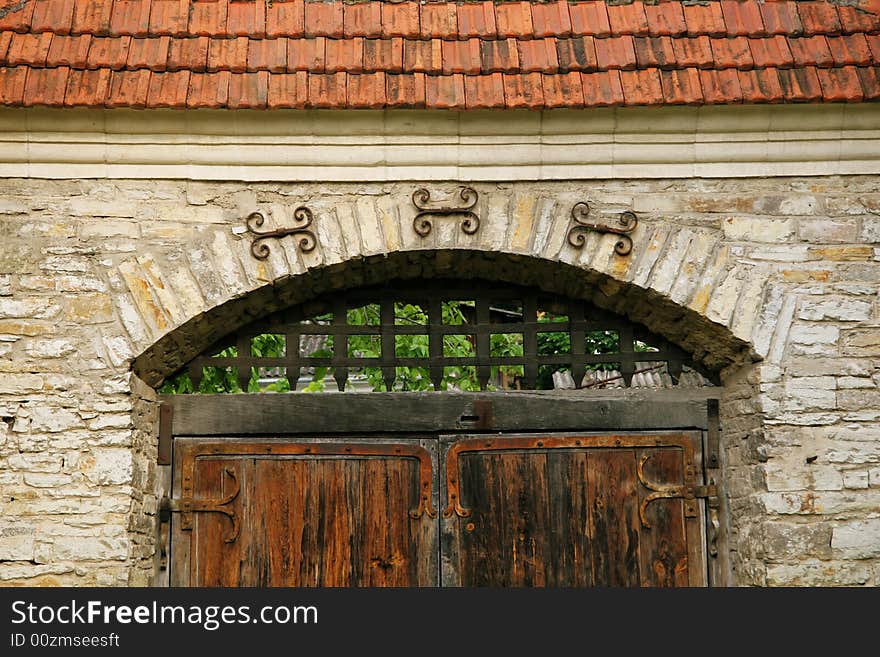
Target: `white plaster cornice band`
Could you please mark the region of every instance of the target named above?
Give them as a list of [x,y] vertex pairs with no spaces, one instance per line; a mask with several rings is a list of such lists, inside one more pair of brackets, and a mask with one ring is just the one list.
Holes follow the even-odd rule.
[[269,181],[317,181],[466,180],[470,181],[784,176],[880,173],[880,104],[860,104],[639,108],[542,111],[451,112],[416,110],[372,111],[336,111],[116,110],[0,109],[0,176],[48,178],[118,178]]

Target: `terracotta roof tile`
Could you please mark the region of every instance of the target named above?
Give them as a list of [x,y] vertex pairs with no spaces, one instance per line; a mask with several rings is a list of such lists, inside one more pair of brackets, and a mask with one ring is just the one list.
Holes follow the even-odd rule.
[[829,47],[835,66],[860,65],[868,65],[872,63],[873,57],[864,33],[837,37],[827,37]]
[[433,39],[428,41],[418,40],[405,40],[403,49],[404,71],[432,73],[439,73],[442,69],[442,57],[441,40],[437,39]]
[[170,48],[171,37],[167,36],[152,38],[132,38],[127,63],[127,68],[148,68],[155,71],[165,70]]
[[599,37],[605,37],[611,34],[606,2],[594,0],[585,2],[576,2],[569,5],[569,10],[573,35],[587,35]]
[[543,106],[544,102],[542,79],[541,73],[528,73],[526,74],[502,74],[506,107],[513,109],[537,109]]
[[488,75],[472,76],[465,76],[465,96],[467,109],[500,109],[505,107],[504,85],[501,73],[493,73]]
[[744,102],[751,103],[777,103],[782,101],[784,97],[776,69],[756,69],[748,71],[737,71]]
[[106,103],[106,107],[123,107],[142,108],[146,107],[151,71],[144,69],[134,71],[114,71],[111,75],[110,88]]
[[59,66],[69,66],[77,68],[85,68],[92,36],[88,35],[69,36],[55,35],[52,39],[45,65],[52,67]]
[[514,72],[519,69],[519,58],[518,54],[517,43],[515,39],[510,39],[486,41],[480,40],[481,72],[485,73],[498,72]]
[[168,70],[187,69],[197,72],[206,71],[210,38],[203,36],[194,38],[180,39],[172,39],[167,65]]
[[149,22],[149,33],[155,35],[184,36],[188,34],[189,10],[190,0],[152,0]]
[[822,100],[822,92],[816,67],[807,67],[796,69],[779,69],[778,74],[781,87],[786,100],[790,102],[816,102]]
[[493,2],[472,2],[457,5],[457,20],[459,38],[478,37],[493,37],[498,36],[495,21],[495,11]]
[[860,78],[855,67],[817,69],[819,80],[822,90],[824,100],[830,102],[860,102],[864,96]]
[[589,71],[596,70],[598,65],[593,37],[585,36],[557,40],[557,52],[560,71]]
[[207,70],[211,72],[221,70],[229,70],[233,72],[245,72],[247,68],[248,45],[249,41],[247,37],[238,37],[233,39],[221,38],[210,39],[208,54]]
[[448,76],[425,76],[425,101],[427,107],[439,109],[466,109],[466,98],[464,84],[464,77],[461,73]]
[[330,39],[326,40],[326,50],[325,69],[327,73],[331,73],[340,71],[357,72],[363,71],[364,37],[354,37],[346,40]]
[[745,37],[736,37],[732,38],[716,38],[710,39],[712,53],[716,68],[737,68],[746,69],[754,67],[754,62],[749,45],[749,39]]
[[6,63],[11,66],[26,65],[30,64],[37,67],[45,66],[53,37],[51,32],[36,34],[23,34],[17,33],[13,34],[6,55]]
[[226,34],[233,36],[247,36],[253,38],[261,38],[266,36],[266,14],[267,2],[236,2],[229,2],[227,13],[227,21]]
[[231,74],[228,70],[215,73],[195,73],[191,76],[190,87],[187,97],[187,108],[215,108],[227,106],[228,98],[229,82]]
[[759,4],[752,2],[743,2],[739,0],[721,0],[721,7],[728,34],[734,36],[764,36],[766,33]]
[[308,106],[315,108],[336,108],[345,107],[346,103],[347,84],[345,71],[328,74],[309,74],[309,87]]
[[[304,0],[288,0],[284,2],[276,1],[268,4],[266,19],[266,33],[268,37],[300,37],[304,35]],[[290,84],[298,84],[296,81]]]
[[843,33],[866,32],[876,32],[880,31],[880,14],[863,11],[851,6],[842,5],[838,5],[837,9]]
[[266,70],[273,72],[287,72],[287,39],[280,38],[276,39],[249,40],[247,55],[247,71]]
[[826,1],[816,1],[812,0],[806,1],[802,0],[796,3],[803,27],[805,35],[818,34],[838,34],[841,29],[839,18],[836,7]]
[[381,5],[382,18],[381,35],[386,38],[391,37],[419,38],[420,30],[419,5],[412,2],[390,3],[384,1]]
[[876,100],[880,99],[880,67],[873,66],[858,68],[857,72],[861,82],[865,100]]
[[106,101],[109,91],[111,72],[108,68],[93,70],[70,70],[65,97],[66,106],[103,107]]
[[767,34],[783,34],[791,36],[803,34],[803,26],[797,10],[797,3],[793,0],[785,1],[765,2],[760,5],[760,9]]
[[625,102],[619,71],[613,71],[581,74],[582,86],[585,105],[591,107],[614,106],[621,105]]
[[7,105],[20,105],[23,99],[26,81],[30,69],[26,67],[2,67],[0,70],[0,103]]
[[563,0],[544,4],[532,3],[532,14],[533,36],[537,38],[544,37],[565,37],[571,34],[572,29],[568,1]]
[[443,74],[462,73],[471,75],[481,73],[481,58],[480,39],[473,38],[465,41],[441,41],[442,70]]
[[816,35],[818,36],[796,38],[788,40],[788,44],[791,51],[796,66],[811,66],[828,67],[833,65],[834,61],[826,36]]
[[660,72],[657,68],[632,71],[621,71],[620,78],[625,100],[628,105],[654,105],[663,104],[663,93],[660,78]]
[[788,41],[783,36],[775,36],[775,37],[763,39],[749,39],[749,44],[755,67],[761,68],[770,67],[790,67],[794,62],[793,57],[788,45]]
[[386,81],[384,72],[375,72],[377,73],[351,74],[347,75],[347,106],[351,108],[380,108],[386,105]]
[[400,72],[403,67],[403,47],[404,41],[401,37],[391,39],[364,39],[364,71],[371,71]]
[[644,8],[648,21],[649,33],[653,36],[680,36],[687,33],[687,27],[682,6],[679,2],[662,2],[655,5],[645,4]]
[[23,1],[16,3],[5,3],[5,12],[0,12],[0,31],[9,30],[20,32],[27,32],[31,23],[35,8],[35,3],[31,1]]
[[109,68],[115,70],[124,68],[127,62],[131,37],[92,37],[87,60],[87,68]]
[[69,67],[42,68],[33,68],[28,72],[23,101],[24,105],[64,106]]
[[632,36],[624,36],[593,40],[596,52],[598,67],[601,69],[630,69],[635,68],[636,64],[634,41]]
[[584,106],[583,90],[581,74],[576,72],[557,74],[546,74],[542,76],[543,93],[545,106],[551,108],[579,108]]
[[386,75],[386,93],[388,106],[394,108],[421,108],[426,106],[426,75],[421,73],[399,75],[391,74]]
[[0,32],[0,66],[5,66],[6,62],[6,57],[14,32],[7,31],[5,32]]
[[[343,2],[326,2],[307,0],[305,4],[305,36],[321,36],[339,38],[344,36]],[[310,88],[310,101],[311,99],[311,86]]]
[[673,47],[678,65],[684,67],[713,68],[713,56],[711,42],[708,36],[695,37],[683,38],[673,40]]
[[325,71],[326,38],[321,36],[316,38],[294,39],[288,39],[288,71],[301,71],[321,72]]
[[639,68],[674,68],[676,65],[676,58],[673,47],[673,38],[666,36],[652,37],[635,38],[634,43],[637,63]]
[[268,83],[269,73],[265,71],[260,72],[233,74],[229,77],[228,98],[228,106],[232,109],[258,109],[267,107],[268,101]]
[[35,0],[33,13],[30,27],[33,32],[50,31],[57,35],[67,34],[71,31],[75,0]]
[[618,34],[645,35],[649,33],[649,26],[644,6],[641,2],[635,2],[631,4],[617,5],[609,5],[607,9],[612,33]]
[[280,75],[276,74],[270,75],[268,87],[267,105],[270,109],[289,108],[301,109],[306,107],[308,100],[308,73],[304,71]]
[[723,70],[700,70],[700,78],[704,101],[709,104],[725,104],[742,102],[742,93],[736,69],[725,69]]
[[228,5],[227,0],[216,0],[211,2],[192,2],[190,6],[189,27],[189,32],[194,35],[217,36],[224,36],[226,32]]
[[880,62],[880,35],[866,35],[866,41],[867,41],[875,62]]
[[375,38],[382,35],[382,2],[370,2],[343,5],[343,31],[346,38],[355,36]]
[[428,3],[420,6],[420,34],[422,38],[449,38],[456,37],[458,32],[456,5],[452,3]]
[[150,0],[114,0],[112,7],[110,25],[110,34],[115,36],[124,34],[141,37],[148,35],[151,4]]
[[499,37],[520,37],[531,36],[533,33],[533,28],[531,6],[530,2],[506,2],[497,4],[495,8],[497,31]]
[[163,108],[185,108],[187,104],[187,97],[189,89],[191,72],[187,70],[173,72],[153,73],[150,79],[147,103],[148,107]]
[[704,5],[683,5],[688,34],[694,36],[702,35],[719,36],[727,35],[727,31],[720,3],[714,1]]
[[660,71],[661,86],[665,103],[670,104],[700,104],[703,100],[699,71],[695,68],[685,68],[687,69],[665,70]]
[[533,72],[537,71],[550,72],[556,72],[559,68],[556,45],[556,39],[550,38],[519,42],[519,59],[521,72]]

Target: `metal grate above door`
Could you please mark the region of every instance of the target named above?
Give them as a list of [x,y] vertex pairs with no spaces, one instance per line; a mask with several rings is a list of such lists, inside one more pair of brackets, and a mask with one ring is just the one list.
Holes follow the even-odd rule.
[[621,386],[648,379],[678,384],[684,374],[707,384],[715,376],[698,368],[680,348],[620,316],[604,311],[585,301],[548,294],[539,290],[475,281],[434,281],[417,283],[407,282],[346,291],[286,309],[247,325],[190,362],[184,370],[164,385],[162,392],[193,392],[319,390],[334,386],[339,390],[436,390],[537,389]]

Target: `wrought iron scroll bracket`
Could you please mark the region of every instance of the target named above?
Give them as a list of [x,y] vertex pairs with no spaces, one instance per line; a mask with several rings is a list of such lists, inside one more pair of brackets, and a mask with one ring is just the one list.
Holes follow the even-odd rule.
[[225,543],[232,543],[238,538],[240,531],[240,524],[237,514],[230,506],[240,493],[240,485],[234,469],[226,467],[223,472],[231,478],[233,485],[233,490],[221,499],[195,499],[191,497],[171,498],[164,498],[161,505],[163,512],[181,513],[181,530],[192,530],[192,513],[201,512],[221,513],[227,516],[231,522],[231,529],[224,538]]
[[611,225],[589,220],[590,208],[586,202],[579,202],[572,207],[571,216],[575,224],[568,232],[568,243],[577,248],[581,248],[586,244],[586,232],[594,232],[617,235],[618,239],[614,248],[615,253],[622,256],[628,255],[632,252],[633,242],[629,234],[633,232],[638,224],[638,219],[635,213],[631,211],[626,211],[620,214],[616,225]]
[[465,234],[471,235],[477,232],[480,226],[480,219],[473,209],[476,205],[479,197],[477,191],[470,187],[462,187],[458,195],[464,205],[432,207],[430,193],[426,188],[417,189],[412,196],[412,202],[419,211],[414,218],[413,227],[416,233],[422,237],[429,235],[433,228],[432,217],[461,216],[460,227]]
[[266,260],[270,254],[270,249],[267,240],[272,239],[280,239],[287,236],[294,235],[300,236],[297,245],[304,254],[313,251],[317,245],[317,239],[314,232],[309,229],[314,220],[312,211],[303,205],[295,209],[293,215],[297,224],[292,227],[269,230],[261,230],[266,220],[264,215],[258,211],[251,212],[245,220],[245,228],[242,232],[250,233],[255,236],[250,246],[253,257],[259,260]]
[[651,457],[650,453],[641,457],[637,466],[637,476],[640,483],[646,488],[652,492],[644,497],[639,506],[639,515],[642,526],[649,529],[653,526],[647,517],[647,506],[655,500],[680,498],[684,500],[684,516],[691,518],[697,517],[698,513],[697,498],[707,498],[710,509],[718,506],[717,488],[714,483],[704,486],[694,484],[695,475],[693,463],[688,461],[685,465],[685,484],[658,484],[647,479],[644,474],[644,466]]

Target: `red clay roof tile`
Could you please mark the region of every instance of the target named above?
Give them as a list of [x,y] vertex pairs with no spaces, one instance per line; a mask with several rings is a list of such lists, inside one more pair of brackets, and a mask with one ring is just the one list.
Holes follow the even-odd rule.
[[481,67],[480,39],[474,38],[464,41],[441,41],[442,73],[446,75],[453,73],[461,73],[472,75],[480,73]]
[[13,3],[9,2],[4,5],[4,12],[0,12],[0,31],[7,30],[22,32],[27,32],[32,21],[35,8],[34,2],[30,0],[22,0],[17,3]]
[[784,97],[776,68],[756,69],[748,71],[737,71],[744,102],[751,103],[777,103],[782,101]]
[[347,75],[347,106],[351,108],[382,108],[386,103],[386,81],[384,72],[374,72],[376,73],[352,74]]
[[830,102],[860,102],[864,96],[860,79],[856,67],[846,67],[842,68],[817,69],[819,80],[822,90],[824,100]]
[[502,74],[506,106],[511,109],[537,109],[543,106],[544,102],[542,79],[541,73],[527,73],[525,74]]
[[248,45],[249,41],[247,37],[238,37],[233,39],[222,38],[211,38],[208,53],[207,71],[211,72],[221,70],[229,70],[233,72],[245,72],[247,68]]
[[838,34],[841,29],[839,18],[836,7],[826,1],[818,1],[812,0],[806,1],[802,0],[796,3],[803,27],[805,35],[818,34]]
[[684,67],[713,68],[713,58],[711,42],[708,36],[694,37],[682,38],[673,40],[673,47],[678,65]]
[[563,37],[571,35],[572,27],[568,2],[564,0],[542,4],[531,4],[533,32],[534,38],[547,37]]
[[142,108],[146,107],[151,71],[144,69],[133,71],[114,71],[111,75],[110,88],[106,103],[106,107],[123,107]]
[[[12,39],[15,33],[10,31],[0,32],[0,66],[5,66],[6,62],[5,58]],[[50,49],[51,51],[51,44]]]
[[448,76],[425,76],[425,100],[427,108],[446,109],[466,109],[466,98],[464,84],[464,77],[461,73]]
[[[305,36],[321,36],[339,38],[344,36],[343,2],[325,2],[308,0],[305,4]],[[311,86],[310,88],[310,100],[311,98]]]
[[470,76],[465,76],[465,96],[467,109],[500,109],[505,107],[505,98],[502,74],[497,72],[488,75]]
[[104,106],[109,91],[111,72],[108,68],[93,70],[70,70],[65,97],[65,104],[69,106],[100,107]]
[[649,33],[653,36],[680,36],[687,33],[687,27],[681,4],[677,2],[662,2],[655,5],[645,4],[644,8],[648,21]]
[[549,72],[556,72],[559,68],[556,45],[556,39],[550,38],[518,42],[519,54],[520,70],[524,72],[533,72],[538,71]]
[[152,0],[149,22],[149,34],[157,35],[184,36],[188,34],[189,10],[190,0]]
[[390,39],[364,39],[364,71],[372,71],[399,72],[403,70],[403,48],[404,40],[400,38]]
[[665,103],[670,104],[702,104],[703,98],[699,74],[699,70],[695,68],[672,70],[661,70],[660,75],[662,91]]
[[[271,2],[267,8],[266,23],[266,33],[268,37],[300,37],[304,35],[304,0],[289,0],[282,2],[277,1]],[[295,80],[292,84],[298,84]]]
[[150,79],[147,101],[147,106],[157,108],[185,108],[187,104],[187,98],[191,73],[188,69],[174,72],[153,73]]
[[585,36],[557,40],[557,52],[560,71],[589,71],[596,70],[598,65],[593,37]]
[[168,70],[188,69],[197,72],[205,71],[207,66],[207,60],[210,38],[204,36],[195,38],[177,39],[172,39],[167,65]]
[[309,91],[308,106],[315,108],[338,108],[345,107],[346,103],[347,85],[345,71],[329,74],[309,74]]
[[151,4],[150,0],[115,0],[112,7],[110,23],[110,34],[115,36],[124,34],[141,37],[148,35]]
[[127,61],[131,37],[125,36],[121,37],[92,37],[87,60],[87,68],[109,68],[115,70],[124,68]]
[[433,39],[428,41],[420,40],[405,40],[403,48],[404,71],[432,73],[439,73],[442,69],[442,57],[441,40]]
[[32,68],[28,73],[23,100],[25,106],[39,105],[50,106],[63,106],[65,101],[65,94],[70,67],[42,68]]
[[302,109],[306,107],[308,100],[308,73],[304,71],[299,71],[295,73],[269,75],[267,105],[269,109],[292,108]]
[[355,37],[343,40],[328,39],[326,43],[326,50],[325,69],[328,74],[339,71],[358,72],[363,71],[364,37]]
[[735,37],[733,38],[716,38],[710,39],[715,68],[735,68],[746,69],[754,67],[754,62],[749,45],[749,39],[745,37]]
[[714,1],[704,5],[683,5],[688,34],[692,36],[704,35],[715,36],[722,36],[727,34],[727,30],[719,2]]
[[458,38],[481,37],[485,38],[489,37],[493,38],[497,36],[497,30],[495,22],[495,11],[493,2],[474,2],[457,5],[457,12]]
[[0,102],[4,105],[21,105],[23,100],[26,81],[28,73],[31,69],[27,67],[2,67],[0,70]]
[[822,92],[817,73],[817,69],[813,67],[794,69],[778,69],[778,74],[781,87],[786,100],[790,102],[816,102],[822,100]]
[[232,74],[228,71],[222,71],[217,73],[195,73],[191,75],[189,91],[187,97],[187,108],[217,108],[226,106],[228,99],[229,80]]
[[621,71],[620,76],[622,89],[625,100],[628,105],[656,105],[663,104],[663,93],[660,78],[660,72],[657,68],[631,71]]
[[634,42],[637,64],[639,68],[674,68],[676,65],[676,58],[673,47],[673,38],[666,36],[659,37],[646,37],[636,38]]
[[388,107],[397,108],[421,108],[426,106],[426,75],[422,73],[400,75],[392,74],[386,75],[386,94]]
[[817,36],[796,38],[788,40],[788,44],[796,66],[811,66],[828,67],[833,65],[834,61],[826,36],[818,35]]
[[76,68],[85,68],[91,40],[91,35],[66,36],[55,35],[52,39],[45,65],[52,67],[59,66],[70,66]]
[[30,29],[34,32],[50,31],[57,35],[64,35],[70,32],[72,24],[75,0],[34,0],[34,8],[31,21]]
[[487,41],[480,40],[481,73],[502,72],[516,72],[519,68],[519,58],[518,54],[517,41],[512,38],[507,39]]
[[278,39],[263,39],[259,40],[253,39],[249,40],[247,55],[247,71],[266,70],[277,73],[287,71],[287,39],[280,38]]
[[533,34],[533,28],[531,8],[531,2],[505,2],[497,4],[495,8],[497,31],[499,38],[514,37],[530,38]]
[[623,93],[619,71],[614,71],[591,73],[581,73],[582,87],[585,105],[592,107],[615,106],[624,104],[625,99]]
[[269,73],[265,71],[260,72],[233,74],[229,77],[228,98],[228,106],[232,109],[258,109],[267,107],[268,101],[268,83]]
[[217,36],[224,36],[226,32],[228,5],[227,0],[216,0],[209,2],[192,2],[190,6],[189,27],[189,32],[194,35]]
[[772,67],[781,67],[786,68],[791,66],[794,62],[792,54],[788,46],[787,40],[782,36],[774,36],[774,37],[763,39],[749,39],[749,44],[755,67],[761,68]]
[[569,5],[569,10],[572,27],[572,33],[576,35],[586,35],[600,37],[605,37],[611,34],[606,2],[602,1],[592,0],[585,2],[576,2]]
[[412,2],[391,3],[382,2],[382,17],[381,34],[384,38],[393,37],[419,38],[420,32],[419,5]]
[[871,67],[861,67],[856,70],[861,82],[864,93],[864,100],[871,100],[872,101],[880,99],[880,67],[873,66]]
[[843,33],[866,32],[876,32],[880,31],[880,14],[860,10],[855,7],[843,5],[838,5],[837,9]]
[[866,40],[875,62],[880,62],[880,35],[867,35]]
[[700,70],[700,80],[704,101],[708,104],[721,104],[738,103],[742,101],[742,93],[736,69],[710,70]]
[[6,62],[8,66],[29,65],[40,67],[45,66],[53,37],[53,33],[46,32],[38,34],[25,34],[17,33],[13,34],[6,55]]
[[797,10],[797,2],[790,0],[785,1],[765,2],[759,5],[762,17],[767,34],[783,34],[791,36],[803,34],[803,26]]
[[[420,6],[420,34],[422,38],[454,38],[458,34],[456,5],[452,3],[429,3]],[[403,83],[408,84],[408,80]]]
[[382,2],[370,2],[343,5],[343,31],[346,38],[355,36],[375,38],[382,35]]
[[872,63],[873,57],[864,33],[837,37],[827,37],[829,47],[835,66],[860,65],[868,65]]
[[753,2],[744,2],[740,0],[721,0],[721,7],[729,35],[736,36],[764,36],[766,33],[759,5]]
[[542,86],[545,106],[551,108],[579,108],[584,106],[583,89],[580,73],[576,72],[557,74],[542,74]]
[[170,48],[171,37],[167,36],[152,38],[132,38],[127,63],[127,68],[148,68],[155,71],[165,70]]
[[321,72],[325,71],[326,38],[321,36],[316,38],[294,39],[288,39],[288,71],[302,71]]
[[247,36],[253,38],[261,38],[266,36],[266,12],[267,2],[234,2],[229,2],[227,17],[227,34],[233,36]]
[[611,69],[631,69],[636,67],[636,61],[633,36],[621,36],[594,40],[598,66],[600,70]]
[[617,5],[608,5],[607,9],[612,33],[620,35],[624,34],[628,34],[641,36],[649,33],[649,26],[644,6],[641,2],[635,2],[631,4]]

